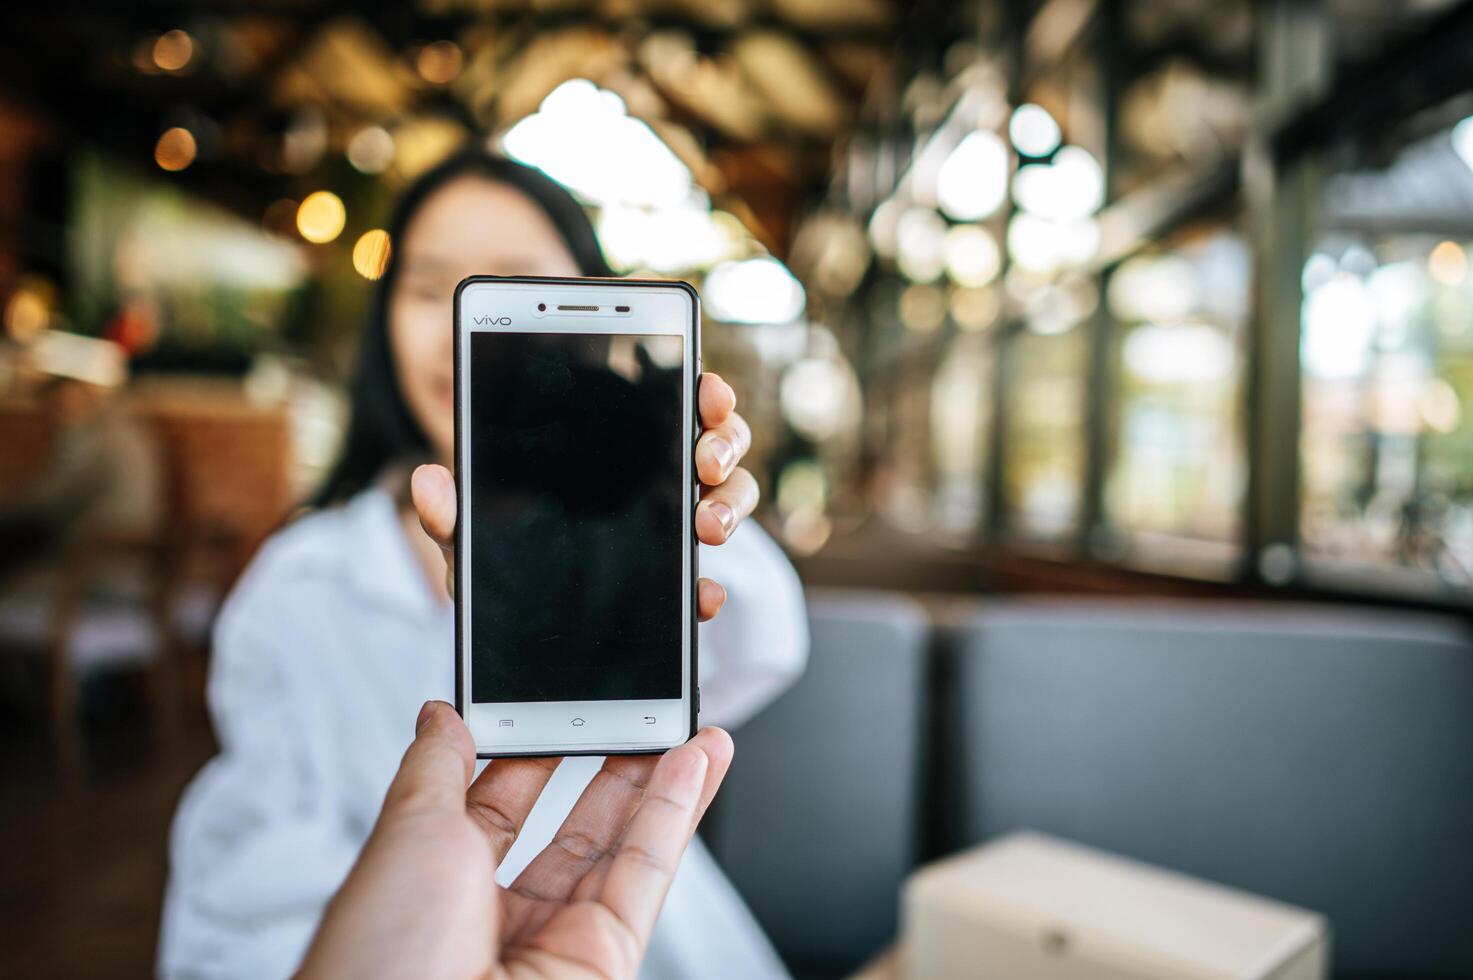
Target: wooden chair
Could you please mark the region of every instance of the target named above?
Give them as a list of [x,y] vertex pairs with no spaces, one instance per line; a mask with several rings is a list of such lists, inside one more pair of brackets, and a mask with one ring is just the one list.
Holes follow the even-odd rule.
[[[150,726],[156,747],[166,750],[181,716],[181,669],[205,649],[214,612],[259,542],[286,517],[289,505],[289,431],[284,410],[250,406],[233,386],[179,387],[146,387],[128,406],[156,441],[163,479],[158,482],[160,522],[147,534],[89,530],[67,536],[45,591],[0,595],[0,646],[42,657],[46,666],[47,708],[58,767],[66,784],[79,784],[83,770],[83,744],[77,699],[80,674],[102,664],[136,666],[147,675]],[[14,401],[0,406],[0,487],[21,485],[41,470],[52,449],[47,424],[36,405]],[[135,592],[129,601],[108,602],[97,594],[108,570],[127,562]]]

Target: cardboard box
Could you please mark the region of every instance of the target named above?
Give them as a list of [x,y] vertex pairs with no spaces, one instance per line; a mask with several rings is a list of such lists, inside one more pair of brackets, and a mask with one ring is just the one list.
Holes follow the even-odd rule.
[[900,975],[908,979],[995,978],[1006,980],[1323,980],[1329,965],[1327,926],[1323,916],[1246,893],[1034,833],[1019,833],[923,868],[908,879],[903,898]]

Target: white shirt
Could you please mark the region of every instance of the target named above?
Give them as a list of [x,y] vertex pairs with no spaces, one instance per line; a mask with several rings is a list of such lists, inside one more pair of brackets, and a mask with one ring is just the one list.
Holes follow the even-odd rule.
[[[297,966],[328,898],[343,880],[371,829],[425,699],[453,700],[453,608],[432,593],[387,491],[372,488],[341,506],[300,519],[268,541],[234,590],[216,625],[208,699],[221,749],[186,789],[172,827],[170,875],[160,936],[159,972],[166,977],[284,978]],[[702,723],[736,726],[780,694],[802,672],[809,640],[800,584],[789,562],[758,526],[749,523],[722,547],[700,549],[701,573],[724,584],[729,598],[717,619],[699,627]],[[641,975],[653,978],[783,976],[784,970],[760,929],[699,839],[687,851],[654,933]],[[549,840],[603,759],[580,756],[561,764],[497,875],[506,884]]]

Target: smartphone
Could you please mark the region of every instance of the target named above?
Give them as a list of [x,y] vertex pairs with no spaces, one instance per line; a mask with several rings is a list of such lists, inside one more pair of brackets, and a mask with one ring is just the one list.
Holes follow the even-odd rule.
[[462,281],[455,290],[455,465],[459,507],[455,544],[456,699],[481,757],[662,752],[694,735],[698,717],[695,505],[699,499],[693,447],[698,436],[699,298],[684,282],[477,276]]

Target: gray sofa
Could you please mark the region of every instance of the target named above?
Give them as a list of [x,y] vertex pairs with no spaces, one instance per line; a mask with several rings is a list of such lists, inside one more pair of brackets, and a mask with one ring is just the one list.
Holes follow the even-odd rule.
[[814,642],[809,673],[795,688],[737,734],[739,759],[706,837],[796,973],[807,976],[842,975],[893,939],[899,883],[914,863],[1028,826],[1315,909],[1332,921],[1335,974],[1340,977],[1473,977],[1473,641],[1463,623],[1436,616],[1342,607],[1060,599],[982,601],[934,626],[915,603],[893,596],[825,594],[811,602]]

